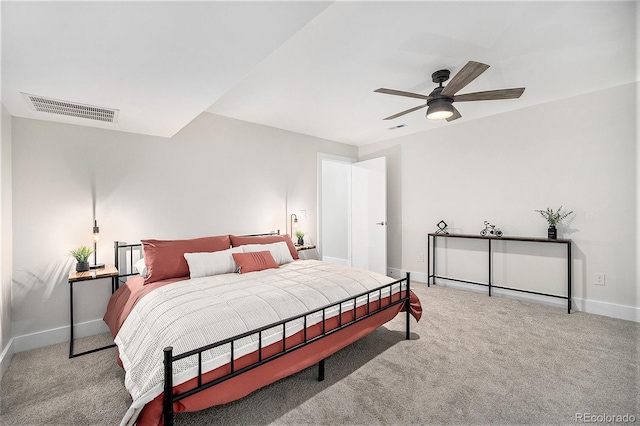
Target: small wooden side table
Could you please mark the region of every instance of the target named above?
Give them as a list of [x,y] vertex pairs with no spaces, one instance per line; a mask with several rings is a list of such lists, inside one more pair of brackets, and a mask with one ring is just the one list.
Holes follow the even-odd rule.
[[73,297],[73,284],[77,282],[86,281],[90,281],[107,278],[111,278],[112,286],[112,294],[117,288],[117,283],[118,271],[116,267],[112,265],[106,265],[105,267],[83,272],[70,271],[68,279],[70,290],[70,333],[69,358],[73,358],[78,356],[87,354],[116,346],[113,344],[75,354],[73,353],[74,333]]

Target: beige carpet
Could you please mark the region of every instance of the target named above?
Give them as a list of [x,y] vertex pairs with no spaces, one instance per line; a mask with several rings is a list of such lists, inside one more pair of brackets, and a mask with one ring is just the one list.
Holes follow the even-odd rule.
[[[582,313],[567,314],[563,309],[493,297],[478,293],[416,283],[413,287],[422,301],[425,312],[420,324],[412,323],[413,341],[404,341],[404,315],[326,360],[326,381],[319,383],[313,367],[257,391],[240,401],[196,413],[178,414],[175,423],[184,425],[317,424],[407,425],[422,424],[576,424],[576,415],[588,413],[597,416],[633,415],[640,424],[640,324]],[[123,372],[114,361],[114,348],[69,360],[67,356],[68,344],[61,344],[16,354],[1,383],[0,423],[4,425],[116,425],[131,402],[123,385]],[[101,335],[78,342],[77,350],[100,343]]]

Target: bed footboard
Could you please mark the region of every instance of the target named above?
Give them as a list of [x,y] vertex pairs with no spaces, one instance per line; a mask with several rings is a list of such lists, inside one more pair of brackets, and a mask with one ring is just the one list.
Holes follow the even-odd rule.
[[[275,360],[294,351],[298,350],[393,307],[400,305],[406,312],[406,339],[410,341],[410,317],[411,313],[410,298],[410,275],[407,271],[406,278],[401,279],[374,289],[319,308],[315,310],[280,321],[182,354],[173,355],[173,347],[164,348],[164,378],[163,413],[164,424],[169,426],[173,425],[174,415],[174,403]],[[204,381],[202,369],[202,353],[227,344],[230,349],[230,372],[214,380]],[[173,363],[189,357],[198,357],[198,373],[196,386],[184,392],[174,395],[173,388]],[[234,357],[234,352],[237,341],[250,336],[258,336],[257,362],[241,367],[237,367]],[[282,327],[282,342],[277,344],[282,346],[276,354],[264,355],[263,344],[263,332],[276,327]],[[290,321],[303,320],[301,342],[287,346],[286,326]],[[321,329],[317,335],[308,336],[307,327],[307,317],[322,312]],[[337,326],[329,328],[325,326],[327,309],[338,307]],[[324,380],[325,372],[324,358],[318,361],[318,381]],[[343,316],[350,311],[342,311],[343,305],[353,303],[353,310],[350,315],[351,319],[343,320]],[[357,299],[366,296],[367,302],[359,308],[365,307],[365,312],[358,314]],[[390,290],[388,300],[383,303],[382,292],[386,289]],[[400,285],[399,291],[393,294],[393,285]],[[371,300],[377,295],[377,303]],[[371,308],[373,302],[376,308]]]

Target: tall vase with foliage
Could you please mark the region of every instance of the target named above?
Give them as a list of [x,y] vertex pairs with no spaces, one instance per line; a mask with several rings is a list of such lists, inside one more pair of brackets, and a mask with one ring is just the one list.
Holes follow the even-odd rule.
[[548,222],[548,239],[557,239],[557,225],[573,213],[573,211],[565,212],[562,211],[562,205],[555,211],[549,207],[545,210],[534,210],[537,212]]
[[76,267],[76,272],[81,272],[88,271],[90,268],[88,260],[90,255],[93,253],[93,250],[85,246],[80,247],[72,250],[68,253],[75,258],[77,262]]
[[295,232],[295,234],[297,238],[297,245],[304,245],[304,240],[305,232],[300,230],[299,230]]

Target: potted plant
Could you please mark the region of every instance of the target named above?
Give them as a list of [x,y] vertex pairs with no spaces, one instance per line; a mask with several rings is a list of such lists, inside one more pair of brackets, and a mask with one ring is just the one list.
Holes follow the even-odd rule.
[[297,238],[297,245],[304,245],[304,240],[305,232],[300,230],[296,230],[295,234]]
[[555,211],[549,207],[545,210],[534,210],[537,212],[547,221],[549,225],[548,230],[548,239],[557,239],[557,230],[556,226],[560,223],[571,214],[573,213],[573,211],[565,212],[562,211],[562,205]]
[[90,268],[88,260],[89,256],[93,253],[93,250],[85,246],[80,247],[69,251],[69,253],[77,260],[76,269],[77,272],[81,272],[88,271]]

